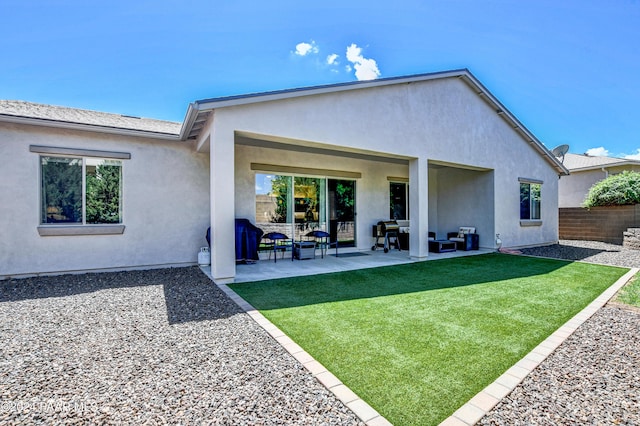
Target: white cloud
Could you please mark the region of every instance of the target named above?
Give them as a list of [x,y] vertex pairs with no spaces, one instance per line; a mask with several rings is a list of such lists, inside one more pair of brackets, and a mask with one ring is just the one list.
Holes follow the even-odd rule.
[[627,159],[636,160],[640,160],[640,149],[637,149],[635,154],[626,155],[625,154],[623,158]]
[[585,153],[590,156],[608,156],[610,155],[608,150],[603,147],[598,147],[596,148],[592,148],[588,149]]
[[302,42],[297,44],[296,47],[295,54],[301,56],[305,56],[309,54],[313,54],[318,53],[319,50],[315,42],[312,39],[311,43]]
[[[372,80],[377,78],[381,75],[376,62],[374,59],[364,58],[362,54],[362,49],[354,43],[347,47],[346,52],[347,60],[351,62],[353,66],[357,80]],[[347,71],[351,71],[351,67],[347,66]]]
[[338,55],[334,53],[327,56],[326,61],[328,65],[338,65],[339,63],[337,60],[339,56]]

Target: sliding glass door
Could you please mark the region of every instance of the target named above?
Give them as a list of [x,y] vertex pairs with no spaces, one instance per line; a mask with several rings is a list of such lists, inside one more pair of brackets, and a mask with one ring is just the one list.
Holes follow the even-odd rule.
[[294,239],[299,240],[310,231],[317,230],[326,230],[326,214],[325,187],[326,179],[307,177],[296,177],[294,179],[294,221],[295,225],[294,230]]
[[353,246],[355,242],[355,181],[330,179],[319,177],[307,177],[257,173],[256,178],[256,225],[266,233],[271,232],[279,232],[299,240],[310,231],[319,230],[330,232],[332,241],[339,240],[342,246]]
[[331,241],[339,241],[341,247],[355,247],[355,181],[349,180],[328,179],[329,208],[330,216],[329,224],[330,224],[329,230]]

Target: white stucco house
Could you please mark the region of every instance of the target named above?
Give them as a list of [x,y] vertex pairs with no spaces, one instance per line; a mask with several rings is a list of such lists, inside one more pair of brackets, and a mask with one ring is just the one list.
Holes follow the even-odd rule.
[[234,219],[244,217],[264,229],[279,229],[297,238],[309,226],[333,232],[354,250],[371,250],[372,228],[380,220],[401,219],[410,231],[408,256],[424,260],[428,255],[428,231],[435,232],[440,239],[461,226],[475,226],[481,247],[495,248],[495,234],[500,234],[504,246],[515,247],[554,243],[558,240],[558,177],[569,172],[467,69],[452,71],[204,100],[190,104],[183,124],[15,101],[0,101],[0,211],[2,215],[0,254],[0,278],[79,271],[125,269],[195,264],[208,225],[212,228],[211,269],[215,281],[232,282],[235,276]]
[[575,154],[567,153],[564,157],[564,166],[570,171],[570,175],[561,177],[559,184],[559,208],[581,207],[591,187],[596,183],[608,177],[609,175],[618,174],[626,170],[633,171],[640,171],[640,161],[635,160],[603,156],[593,156],[585,154]]

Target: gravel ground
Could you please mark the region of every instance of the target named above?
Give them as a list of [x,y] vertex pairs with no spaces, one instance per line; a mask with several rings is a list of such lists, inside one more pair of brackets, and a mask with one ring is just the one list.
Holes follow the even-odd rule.
[[354,425],[361,424],[354,415],[231,301],[196,268],[185,268],[47,277],[0,282],[0,424],[217,424],[250,425],[298,424]]
[[[340,425],[361,425],[357,418],[231,301],[196,268],[171,269],[47,277],[0,282],[0,424],[118,424],[123,423],[265,425],[277,424]],[[625,424],[640,425],[640,311],[610,304],[595,314],[479,423],[489,425]],[[521,250],[526,254],[640,268],[640,253],[610,244],[563,240],[557,245]]]
[[[483,425],[563,425],[586,424],[590,425],[615,424],[640,425],[640,309],[611,302],[587,321],[528,376],[508,397],[504,399],[479,422]],[[609,244],[583,241],[561,241],[558,245],[521,250],[526,254],[630,267],[640,267],[640,252]]]
[[540,247],[529,248],[520,250],[524,254],[570,260],[578,260],[593,263],[604,264],[631,268],[636,267],[640,268],[640,250],[632,250],[619,245],[590,241],[561,240],[558,244]]

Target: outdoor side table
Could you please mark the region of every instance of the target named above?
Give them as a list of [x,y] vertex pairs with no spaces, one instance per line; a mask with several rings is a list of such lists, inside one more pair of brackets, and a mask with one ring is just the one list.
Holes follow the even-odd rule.
[[296,259],[300,260],[307,259],[311,259],[315,257],[315,253],[316,243],[312,241],[300,241],[298,242],[294,242],[294,255]]
[[430,252],[441,253],[448,252],[452,252],[456,251],[456,244],[454,241],[444,240],[429,240],[428,243]]

